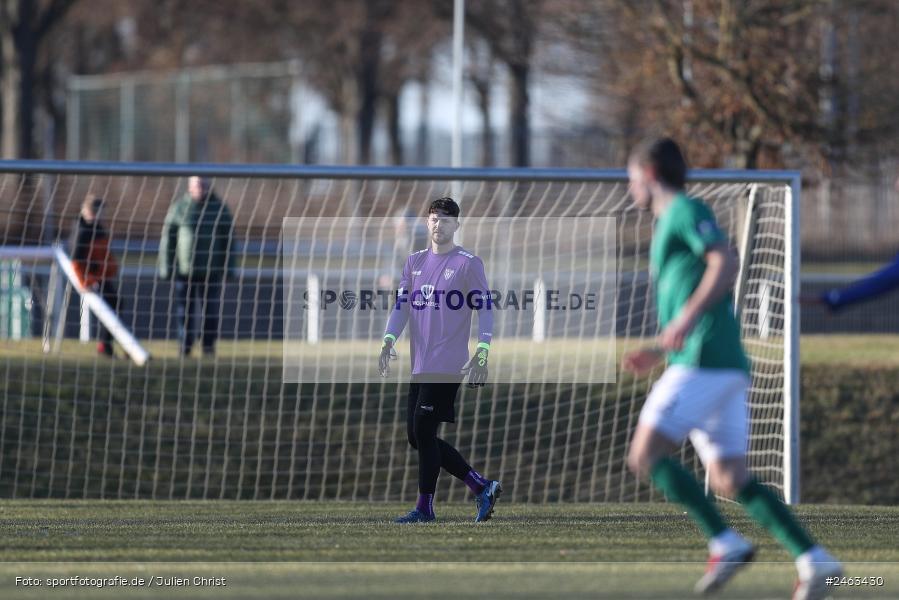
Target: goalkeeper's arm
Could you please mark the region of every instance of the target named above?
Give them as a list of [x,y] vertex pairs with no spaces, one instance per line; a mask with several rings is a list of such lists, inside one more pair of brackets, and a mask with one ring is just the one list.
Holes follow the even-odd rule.
[[386,377],[389,373],[389,361],[397,359],[397,354],[394,347],[397,339],[407,324],[409,317],[409,309],[408,295],[406,292],[406,286],[405,269],[404,272],[404,277],[397,295],[396,303],[390,314],[385,334],[382,339],[381,351],[379,357],[379,373],[382,377]]
[[397,354],[394,348],[395,343],[398,336],[402,331],[408,321],[409,315],[407,303],[403,302],[404,308],[400,307],[400,301],[398,298],[398,305],[392,312],[388,322],[387,330],[384,335],[379,358],[379,373],[382,377],[386,377],[389,373],[389,361],[397,359]]
[[484,290],[481,295],[481,301],[477,310],[479,334],[478,341],[474,354],[462,369],[462,375],[468,374],[468,387],[484,387],[488,374],[488,360],[494,325],[493,305],[491,296],[484,272],[482,263],[478,260],[474,272],[475,285],[477,285],[477,289]]

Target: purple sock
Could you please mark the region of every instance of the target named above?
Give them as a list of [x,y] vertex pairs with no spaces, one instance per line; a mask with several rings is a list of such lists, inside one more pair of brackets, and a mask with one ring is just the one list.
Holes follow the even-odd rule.
[[489,481],[472,468],[464,479],[465,483],[473,493],[478,494],[482,491]]
[[434,493],[424,494],[420,493],[418,499],[416,506],[416,509],[424,514],[431,516],[434,515],[433,507]]

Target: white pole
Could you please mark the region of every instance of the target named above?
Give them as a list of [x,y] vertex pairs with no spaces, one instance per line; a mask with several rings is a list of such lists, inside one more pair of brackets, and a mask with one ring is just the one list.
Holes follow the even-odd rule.
[[756,226],[756,201],[758,189],[758,185],[754,184],[750,186],[749,198],[744,219],[744,227],[741,240],[740,238],[738,277],[735,285],[734,302],[734,312],[742,321],[741,312],[741,306],[744,300],[745,292],[745,286],[748,275],[748,263]]
[[71,298],[72,286],[68,280],[64,280],[63,284],[60,287],[64,288],[62,300],[58,307],[58,314],[55,323],[55,327],[54,338],[52,348],[52,352],[57,354],[61,351],[61,346],[65,331],[67,317],[67,313]]
[[120,90],[120,114],[119,118],[120,128],[120,147],[119,152],[120,160],[125,161],[133,161],[135,154],[135,82],[133,78],[129,78],[124,81]]
[[11,308],[12,312],[11,327],[11,333],[10,338],[14,340],[20,340],[24,337],[22,317],[23,305],[21,293],[22,288],[18,286],[12,289],[11,300]]
[[87,303],[85,294],[82,294],[80,298],[80,320],[79,339],[81,343],[88,343],[90,340],[90,312]]
[[462,113],[463,85],[464,53],[464,0],[454,0],[453,39],[452,82],[452,91],[453,113],[451,151],[451,166],[455,168],[462,166],[462,133],[461,129]]
[[11,279],[11,275],[8,271],[10,265],[5,260],[0,263],[0,338],[6,338],[10,337],[10,332],[8,328],[8,323],[11,318],[9,310],[11,303],[6,300],[7,288],[11,294],[13,288]]
[[[149,360],[150,355],[124,325],[112,309],[101,296],[91,290],[79,290],[81,297],[81,323],[80,338],[83,343],[90,340],[90,312],[93,312],[98,319],[110,332],[114,338],[119,343],[136,365],[143,366]],[[58,246],[51,250],[56,257],[56,261],[71,284],[76,287],[78,279],[71,261],[68,257]]]
[[75,86],[74,82],[78,81],[78,77],[73,77],[67,91],[67,127],[66,150],[66,158],[69,160],[76,160],[80,158],[80,97],[81,89]]
[[182,74],[178,79],[176,83],[175,96],[175,117],[174,121],[175,155],[176,162],[184,163],[189,161],[190,154],[190,74]]
[[797,176],[788,189],[785,201],[785,222],[787,239],[785,245],[785,255],[784,334],[784,434],[786,438],[784,445],[784,496],[787,504],[796,504],[800,502],[799,459],[799,323],[798,303],[800,263],[800,218],[799,207],[801,183]]
[[543,342],[546,337],[546,291],[543,279],[537,279],[534,284],[534,310],[533,331],[532,338],[534,342]]
[[770,301],[771,291],[771,286],[768,282],[762,284],[759,304],[758,317],[759,339],[766,340],[770,337],[771,319]]
[[317,344],[320,338],[319,334],[320,330],[320,284],[318,276],[314,274],[309,274],[307,278],[307,342],[312,345]]
[[59,316],[59,298],[61,291],[59,283],[59,269],[57,263],[51,263],[50,272],[48,280],[47,305],[46,312],[42,329],[42,351],[48,354],[51,350],[51,336],[53,331],[55,331],[55,325]]
[[[734,314],[738,317],[738,322],[742,324],[743,317],[741,310],[745,295],[746,282],[748,277],[748,263],[756,226],[756,201],[758,190],[758,184],[751,184],[748,201],[743,221],[744,225],[742,236],[739,240],[739,259],[738,274],[734,289]],[[762,301],[764,308],[759,310],[759,335],[761,336],[762,313],[768,313],[769,292],[767,284],[762,293]],[[705,472],[705,492],[708,497],[710,493],[710,471],[706,467]],[[690,7],[692,25],[692,3]],[[764,321],[768,323],[766,316]],[[764,337],[767,338],[767,330]]]
[[[464,47],[464,26],[465,4],[464,0],[454,0],[453,31],[452,84],[452,93],[453,113],[451,147],[451,167],[456,168],[462,167],[462,117],[463,95]],[[461,206],[461,187],[459,181],[452,181],[451,186],[451,195]]]
[[[229,132],[231,147],[238,161],[242,161],[246,160],[244,156],[243,133],[244,128],[243,123],[244,110],[241,86],[241,81],[236,78],[231,80],[229,88],[230,97],[229,126]],[[294,109],[291,105],[291,113]]]

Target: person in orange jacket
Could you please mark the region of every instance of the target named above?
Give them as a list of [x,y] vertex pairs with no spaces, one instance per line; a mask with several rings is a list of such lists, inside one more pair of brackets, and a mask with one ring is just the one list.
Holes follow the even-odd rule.
[[[103,199],[93,194],[88,194],[83,202],[78,220],[74,229],[72,244],[72,260],[76,274],[83,289],[92,291],[100,295],[114,311],[118,312],[118,296],[115,278],[118,272],[118,263],[109,248],[109,236],[101,224],[100,217],[104,203]],[[99,336],[98,353],[110,357],[114,356],[112,343],[113,339],[111,332],[100,323],[99,328]]]

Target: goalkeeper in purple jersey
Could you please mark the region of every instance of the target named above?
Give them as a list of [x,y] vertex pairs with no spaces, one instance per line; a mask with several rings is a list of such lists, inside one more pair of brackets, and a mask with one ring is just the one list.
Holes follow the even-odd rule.
[[[433,500],[441,467],[465,483],[476,496],[478,508],[475,522],[489,520],[501,489],[500,481],[486,479],[471,467],[456,449],[437,435],[441,422],[455,422],[455,399],[462,380],[467,374],[469,387],[483,387],[488,373],[487,365],[493,327],[492,306],[483,261],[454,243],[454,235],[459,226],[459,205],[450,198],[441,198],[430,203],[427,221],[429,248],[411,254],[404,264],[396,302],[388,321],[379,360],[379,372],[383,378],[389,374],[389,362],[397,357],[393,344],[408,325],[412,371],[407,410],[407,433],[409,444],[419,452],[419,498],[415,508],[406,515],[395,519],[397,523],[434,522]],[[472,312],[477,312],[479,333],[474,355],[470,355],[468,346]]]

